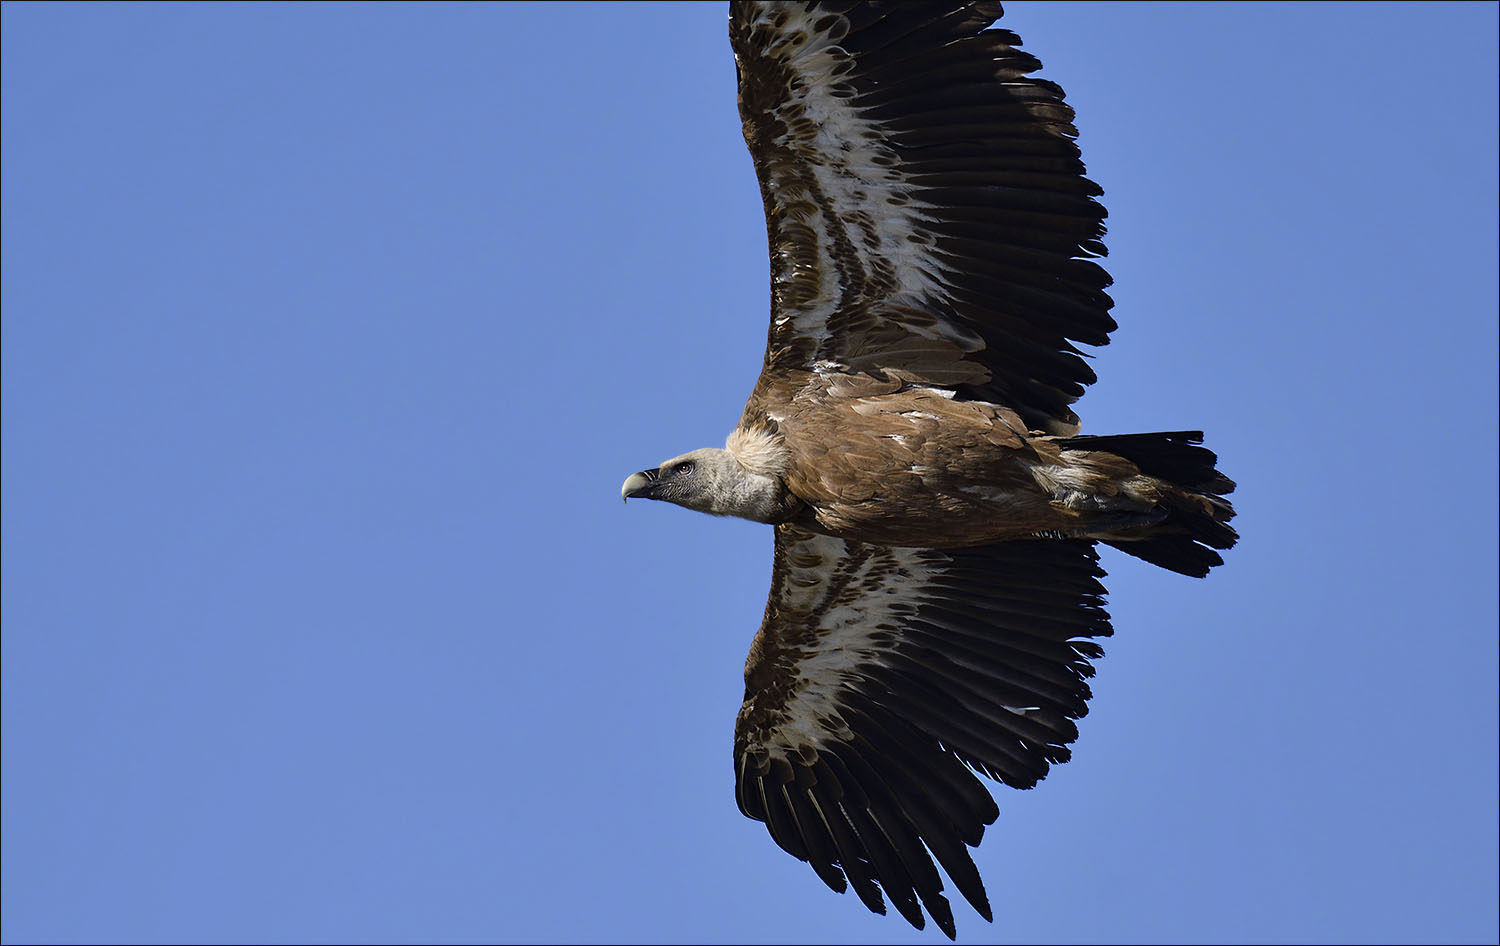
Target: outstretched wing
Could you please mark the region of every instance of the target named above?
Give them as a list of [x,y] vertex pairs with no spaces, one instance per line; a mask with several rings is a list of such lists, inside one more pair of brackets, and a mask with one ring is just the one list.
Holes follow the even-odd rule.
[[1104,345],[1113,329],[1105,270],[1081,257],[1103,256],[1104,210],[1079,158],[1072,112],[1057,85],[1028,75],[1041,66],[1008,30],[987,28],[1001,15],[1000,3],[733,2],[729,30],[738,66],[740,111],[766,209],[772,273],[772,315],[765,369],[772,379],[787,370],[820,366],[871,372],[880,370],[1014,408],[1033,429],[1075,434],[1078,422],[1068,405],[1096,378],[1073,344]]
[[1032,787],[1054,763],[1066,761],[1089,695],[1090,660],[1103,654],[1092,638],[1111,634],[1096,553],[1090,541],[1019,542],[949,551],[871,546],[781,526],[777,530],[772,584],[764,621],[747,659],[745,699],[735,729],[737,800],[744,815],[765,822],[778,846],[810,864],[827,885],[841,893],[848,882],[871,911],[885,913],[881,890],[914,927],[924,926],[923,906],[950,939],[956,930],[933,858],[985,919],[992,919],[983,884],[965,846],[976,846],[998,813],[990,793],[970,768],[1017,788]]

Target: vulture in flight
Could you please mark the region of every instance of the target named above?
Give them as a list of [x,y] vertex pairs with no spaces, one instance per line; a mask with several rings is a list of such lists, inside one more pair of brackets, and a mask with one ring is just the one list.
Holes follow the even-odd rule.
[[1077,346],[1103,346],[1114,328],[1102,240],[1105,211],[1079,157],[1072,111],[1013,32],[996,27],[1000,3],[825,3],[733,2],[729,19],[743,129],[763,194],[770,252],[771,316],[763,369],[724,448],[700,448],[628,477],[621,493],[773,525],[775,537],[769,601],[748,657],[733,749],[738,807],[837,892],[849,886],[871,911],[885,913],[885,897],[916,928],[929,916],[952,939],[955,920],[937,866],[982,917],[993,916],[970,853],[999,812],[981,776],[1028,789],[1070,756],[1102,638],[1111,634],[1097,549],[1099,542],[1183,575],[1203,577],[1236,541],[1228,480],[1196,430],[1084,437],[1072,405],[1095,378]]

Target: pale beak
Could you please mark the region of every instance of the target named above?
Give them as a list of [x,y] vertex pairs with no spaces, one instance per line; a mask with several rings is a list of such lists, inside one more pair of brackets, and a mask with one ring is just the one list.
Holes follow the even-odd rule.
[[637,496],[647,495],[656,482],[659,474],[657,470],[647,470],[631,474],[624,482],[621,489],[622,501]]

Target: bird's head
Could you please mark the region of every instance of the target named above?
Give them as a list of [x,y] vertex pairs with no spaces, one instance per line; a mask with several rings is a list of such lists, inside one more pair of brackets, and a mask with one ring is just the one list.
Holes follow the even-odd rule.
[[621,499],[646,498],[664,501],[712,515],[733,516],[760,522],[783,522],[797,503],[778,476],[748,471],[727,449],[702,448],[668,460],[655,468],[631,474],[622,485]]

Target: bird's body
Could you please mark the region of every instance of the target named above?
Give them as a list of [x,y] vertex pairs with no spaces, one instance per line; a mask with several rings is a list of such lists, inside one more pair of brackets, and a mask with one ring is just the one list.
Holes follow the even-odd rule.
[[791,521],[810,530],[860,542],[938,548],[956,548],[1001,541],[1064,536],[1101,535],[1161,520],[1164,486],[1108,453],[1068,449],[1069,439],[1028,430],[1016,412],[984,401],[955,399],[949,391],[882,380],[866,375],[809,375],[782,412],[749,429],[778,432],[767,436],[785,453],[783,481],[804,509]]
[[[990,402],[955,399],[951,391],[862,374],[805,371],[788,373],[786,380],[792,391],[773,411],[748,413],[720,450],[701,450],[669,460],[624,489],[632,495],[665,498],[700,511],[801,528],[847,540],[895,546],[947,549],[1027,539],[1088,538],[1126,542],[1182,509],[1212,519],[1231,511],[1217,495],[1229,482],[1220,476],[1180,483],[1147,474],[1127,456],[1101,448],[1089,438],[1065,437],[1027,430],[1016,412]],[[1149,446],[1192,436],[1184,433],[1111,438],[1113,444],[1138,440]],[[1221,548],[1234,537],[1227,529],[1211,544]],[[688,492],[682,498],[669,495],[674,484]],[[1187,453],[1202,462],[1201,453],[1184,444]]]
[[1115,326],[1101,257],[1104,211],[1078,157],[1071,110],[1012,33],[992,27],[999,4],[733,3],[729,30],[739,72],[740,111],[765,202],[772,271],[772,312],[763,372],[724,447],[698,449],[628,477],[621,492],[775,526],[771,593],[750,653],[734,748],[738,805],[837,891],[851,885],[868,908],[884,913],[886,896],[918,928],[925,910],[951,938],[955,928],[936,863],[986,919],[989,900],[968,853],[998,813],[976,771],[1016,787],[1030,787],[1071,753],[1101,637],[1110,634],[1095,546],[1100,542],[1185,575],[1204,576],[1235,541],[1229,481],[1194,431],[1083,437],[1071,405],[1094,378],[1074,343],[1104,345]]

